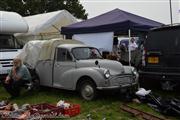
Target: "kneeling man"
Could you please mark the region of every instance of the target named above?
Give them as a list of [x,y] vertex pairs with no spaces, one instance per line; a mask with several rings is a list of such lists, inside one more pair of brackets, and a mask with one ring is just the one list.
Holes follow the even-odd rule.
[[11,96],[11,98],[12,98],[16,97],[20,95],[20,88],[25,84],[30,82],[31,80],[31,76],[29,71],[25,65],[23,65],[21,59],[17,58],[16,57],[13,61],[13,66],[10,72],[6,78],[3,82],[3,85],[6,90]]

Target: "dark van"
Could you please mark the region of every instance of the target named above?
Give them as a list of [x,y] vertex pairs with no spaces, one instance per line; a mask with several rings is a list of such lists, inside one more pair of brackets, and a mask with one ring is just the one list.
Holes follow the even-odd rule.
[[171,90],[173,89],[180,84],[180,25],[175,25],[173,26],[164,26],[160,28],[153,29],[148,33],[147,38],[144,44],[144,50],[142,60],[142,67],[140,71],[139,70],[141,78],[145,83],[148,78],[154,84],[156,84],[156,81],[152,81],[153,80],[159,80],[161,84],[162,89],[167,90]]

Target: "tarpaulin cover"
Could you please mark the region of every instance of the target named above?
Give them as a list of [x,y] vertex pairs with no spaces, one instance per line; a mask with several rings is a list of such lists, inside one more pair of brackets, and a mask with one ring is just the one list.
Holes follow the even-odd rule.
[[146,18],[130,13],[127,12],[119,9],[115,9],[111,11],[98,16],[84,21],[80,22],[64,27],[61,28],[61,33],[67,35],[79,34],[88,33],[108,32],[112,32],[116,33],[125,32],[127,33],[128,30],[131,29],[131,31],[137,31],[141,32],[148,31],[150,28],[162,26],[163,24]]
[[53,60],[54,58],[55,49],[58,45],[63,44],[82,44],[82,42],[74,40],[66,40],[68,39],[64,40],[59,38],[59,39],[44,40],[40,40],[30,41],[27,43],[25,45],[22,50],[16,57],[21,59],[25,64],[31,68],[35,68],[36,64],[39,60]]

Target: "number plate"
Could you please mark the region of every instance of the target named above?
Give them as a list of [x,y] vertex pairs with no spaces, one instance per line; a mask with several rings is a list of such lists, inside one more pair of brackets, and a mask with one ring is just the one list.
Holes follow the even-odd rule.
[[159,58],[157,57],[148,57],[148,63],[155,64],[159,63]]

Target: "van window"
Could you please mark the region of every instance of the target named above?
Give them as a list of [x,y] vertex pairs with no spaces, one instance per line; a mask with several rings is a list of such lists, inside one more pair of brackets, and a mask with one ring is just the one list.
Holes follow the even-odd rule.
[[57,49],[57,54],[56,58],[58,58],[55,60],[60,61],[72,61],[72,58],[68,50],[60,48]]
[[0,49],[17,49],[17,48],[14,37],[11,35],[4,35],[0,34]]
[[180,29],[168,29],[168,30],[152,31],[149,35],[147,40],[146,43],[147,50],[163,50],[165,52],[172,53],[176,51],[176,52],[180,52],[180,47],[177,46],[180,46]]

